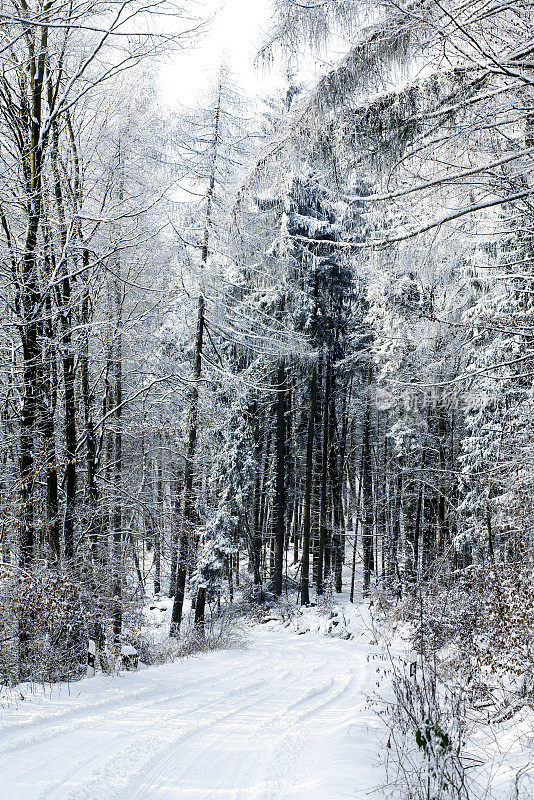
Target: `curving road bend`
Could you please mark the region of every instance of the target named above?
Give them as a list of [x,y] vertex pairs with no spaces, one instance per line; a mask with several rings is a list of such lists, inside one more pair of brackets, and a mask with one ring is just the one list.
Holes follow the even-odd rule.
[[314,632],[299,636],[291,632],[254,628],[247,649],[217,652],[112,678],[99,676],[70,686],[37,691],[24,699],[0,709],[0,800],[251,800],[352,800],[365,798],[383,782],[383,772],[378,762],[380,724],[367,699],[375,687],[378,650],[368,644],[369,635],[347,641],[322,637]]

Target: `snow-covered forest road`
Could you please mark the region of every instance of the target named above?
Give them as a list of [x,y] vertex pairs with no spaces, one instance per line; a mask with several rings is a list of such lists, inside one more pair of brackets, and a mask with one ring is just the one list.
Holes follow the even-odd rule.
[[377,663],[367,634],[353,641],[254,628],[248,646],[242,650],[221,651],[112,678],[100,676],[44,693],[42,689],[2,711],[0,729],[0,799],[5,800],[104,800],[216,800],[330,800],[367,797],[368,790],[380,784],[381,770],[377,769],[378,740],[372,731],[381,725],[374,712],[367,707],[367,696],[375,687]]

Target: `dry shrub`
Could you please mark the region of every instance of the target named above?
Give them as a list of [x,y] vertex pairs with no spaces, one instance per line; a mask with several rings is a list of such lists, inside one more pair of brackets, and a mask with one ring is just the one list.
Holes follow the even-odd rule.
[[86,657],[87,629],[87,616],[82,600],[82,589],[63,574],[44,570],[31,574],[7,565],[0,565],[0,681],[6,685],[21,680],[33,680],[46,682],[76,678],[84,671]]
[[430,584],[420,596],[408,598],[402,605],[402,613],[414,622],[416,647],[427,655],[434,654],[454,672],[460,663],[466,684],[472,691],[484,694],[484,687],[499,684],[500,688],[507,688],[513,695],[534,701],[534,591],[533,564],[529,561],[470,566],[445,581]]
[[389,736],[386,749],[388,784],[383,788],[386,796],[400,800],[468,800],[470,795],[467,776],[466,761],[463,753],[465,738],[465,694],[460,684],[452,682],[444,683],[436,673],[434,665],[420,659],[416,674],[411,676],[395,659],[391,659],[389,669],[395,701],[388,704],[379,712],[389,729]]
[[246,645],[246,636],[243,628],[235,614],[230,611],[226,611],[207,619],[203,630],[196,628],[192,619],[183,620],[180,637],[169,637],[162,641],[155,641],[144,635],[137,638],[130,636],[127,638],[138,651],[141,662],[147,665],[161,664],[200,653],[218,650],[239,649]]

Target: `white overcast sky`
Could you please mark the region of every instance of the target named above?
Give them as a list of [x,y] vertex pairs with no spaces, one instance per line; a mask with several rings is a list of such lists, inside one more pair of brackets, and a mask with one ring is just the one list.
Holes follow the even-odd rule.
[[254,67],[254,59],[262,42],[269,31],[272,14],[270,0],[200,0],[198,6],[202,14],[213,18],[204,35],[190,48],[175,56],[171,64],[166,65],[162,71],[163,91],[166,103],[171,107],[181,104],[192,107],[199,104],[213,83],[219,66],[224,61],[230,68],[236,81],[248,96],[253,97],[272,90],[277,86],[283,85],[283,64],[267,73]]

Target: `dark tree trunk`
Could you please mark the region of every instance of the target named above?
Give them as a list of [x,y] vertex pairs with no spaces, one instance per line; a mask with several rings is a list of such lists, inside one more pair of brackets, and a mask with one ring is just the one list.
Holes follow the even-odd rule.
[[329,457],[329,439],[330,431],[329,418],[331,383],[331,364],[329,359],[325,371],[325,383],[322,418],[322,439],[320,469],[320,499],[319,532],[317,567],[316,586],[318,596],[324,593],[324,567],[326,542],[328,535],[328,518],[327,495]]
[[285,451],[286,447],[285,424],[286,398],[286,379],[284,363],[282,359],[278,364],[277,386],[278,384],[276,407],[276,479],[274,508],[275,516],[274,558],[273,593],[278,596],[282,595],[283,562],[285,535]]
[[161,542],[164,526],[164,497],[163,478],[162,457],[156,462],[157,484],[157,497],[158,517],[154,532],[154,594],[159,595],[161,591]]
[[[72,566],[74,554],[74,531],[76,496],[76,455],[77,443],[75,385],[76,369],[72,335],[72,287],[69,273],[71,264],[66,256],[67,230],[59,161],[59,129],[56,119],[51,126],[51,160],[54,183],[54,196],[58,216],[62,269],[62,278],[58,295],[60,310],[62,333],[61,345],[64,385],[64,422],[65,444],[65,492],[66,496],[63,532],[64,536],[64,553],[66,562]],[[49,84],[48,88],[50,105],[52,103],[52,88]]]
[[66,499],[64,525],[64,536],[65,560],[70,563],[74,556],[74,528],[77,480],[76,475],[76,454],[77,440],[75,410],[75,363],[70,333],[64,335],[65,355],[63,359],[65,419],[65,455],[66,459],[65,476],[65,483]]
[[371,575],[374,568],[373,537],[373,494],[372,471],[372,462],[370,440],[371,415],[370,400],[369,395],[366,402],[362,447],[363,451],[362,491],[363,507],[363,530],[362,537],[363,559],[363,590],[364,596],[369,594]]
[[206,586],[199,586],[195,607],[195,613],[194,624],[197,631],[204,634],[205,618]]
[[269,517],[268,513],[269,499],[267,488],[268,479],[268,475],[271,457],[272,432],[269,430],[266,437],[264,454],[259,498],[260,504],[260,511],[258,528],[259,534],[259,541],[260,553],[263,548],[263,563],[260,562],[260,574],[263,565],[263,570],[267,573],[266,554],[265,552],[268,539],[268,529]]
[[61,539],[60,535],[57,460],[55,438],[55,428],[54,419],[57,397],[57,364],[51,319],[51,304],[49,296],[46,303],[47,315],[45,357],[43,367],[41,406],[41,426],[44,444],[46,468],[47,541],[50,560],[53,565],[59,567],[61,559]]
[[190,546],[190,530],[193,519],[193,498],[194,460],[197,436],[199,388],[198,384],[201,374],[204,326],[205,301],[201,293],[198,303],[196,340],[193,375],[195,383],[192,388],[188,423],[188,432],[187,445],[184,469],[184,481],[181,510],[178,558],[174,599],[171,620],[171,636],[178,636],[182,619]]
[[404,575],[407,586],[414,586],[416,579],[416,573],[418,561],[418,529],[416,524],[417,514],[417,499],[415,482],[411,473],[413,468],[411,463],[407,460],[406,467],[406,475],[403,485],[403,500],[402,504],[405,541],[405,564]]
[[332,390],[330,400],[330,453],[329,457],[332,488],[333,526],[332,541],[332,566],[334,573],[334,586],[337,593],[342,592],[342,572],[345,554],[345,535],[342,497],[343,493],[343,481],[345,454],[345,439],[347,435],[347,413],[345,417],[340,441],[337,435],[336,407],[335,400],[336,389],[335,378],[332,374]]
[[35,535],[34,518],[34,439],[37,416],[37,389],[38,363],[40,359],[40,350],[37,343],[37,326],[30,322],[26,327],[22,336],[23,364],[23,396],[22,400],[19,457],[21,484],[20,496],[21,502],[20,564],[23,569],[27,570],[31,568],[34,558]]
[[[104,561],[100,526],[98,520],[99,493],[96,481],[97,465],[97,445],[93,417],[93,397],[91,389],[91,384],[89,362],[89,327],[91,316],[91,310],[88,290],[86,286],[82,302],[82,345],[80,357],[81,390],[84,414],[86,458],[87,492],[87,532],[94,561],[98,563]],[[84,267],[89,263],[89,254],[85,249],[84,254]]]
[[380,412],[377,416],[377,477],[376,481],[377,491],[376,505],[377,517],[377,542],[380,547],[380,563],[381,581],[386,582],[386,560],[389,543],[387,514],[388,502],[387,465],[387,447],[386,424],[383,425],[384,430],[382,434],[380,423]]
[[117,282],[116,291],[117,317],[117,332],[113,365],[114,371],[114,396],[115,406],[114,421],[113,506],[112,520],[113,532],[114,597],[113,630],[115,640],[117,643],[122,632],[122,565],[123,551],[122,508],[122,299],[120,295],[120,287]]
[[[171,619],[170,636],[178,636],[182,618],[189,557],[191,546],[190,539],[193,520],[193,500],[194,464],[197,438],[199,393],[199,383],[201,375],[205,321],[205,299],[201,290],[198,301],[193,374],[194,385],[191,391],[186,452],[184,468],[184,479],[179,538],[180,537],[174,599]],[[201,253],[201,263],[203,268],[207,266],[210,250],[210,241],[212,218],[212,209],[215,198],[216,178],[215,171],[218,161],[218,151],[220,143],[220,126],[222,95],[222,88],[220,84],[215,115],[213,139],[211,143],[212,153],[211,171],[208,189],[206,195],[206,212]]]
[[260,521],[261,509],[262,472],[261,468],[262,460],[262,451],[261,428],[257,403],[253,403],[251,411],[254,421],[255,460],[256,464],[253,497],[252,520],[251,543],[250,547],[253,577],[254,584],[258,586],[262,584],[261,567],[261,556],[262,542]]
[[39,340],[39,320],[40,304],[42,299],[39,287],[37,244],[43,206],[42,166],[44,157],[45,137],[41,137],[42,107],[45,91],[46,54],[48,45],[48,28],[44,25],[38,33],[28,32],[28,71],[31,108],[27,108],[27,117],[24,121],[23,146],[26,151],[25,159],[26,227],[19,277],[15,268],[15,305],[20,321],[23,367],[23,383],[19,451],[21,516],[20,549],[20,564],[26,571],[32,567],[35,553],[34,494],[35,469],[34,458],[34,438],[36,434],[39,389],[38,384],[39,366],[42,362],[41,346]]
[[[401,512],[402,490],[402,473],[400,469],[397,469],[394,486],[394,498],[391,511],[391,518],[390,522],[391,536],[388,550],[387,571],[389,585],[392,587],[396,578],[399,579],[398,549],[401,533]],[[399,581],[398,590],[400,592],[401,586]]]
[[[362,526],[360,525],[361,515],[361,501],[363,477],[363,468],[364,450],[362,445],[360,464],[358,487],[358,493],[356,503],[356,522],[354,530],[354,536],[351,573],[350,602],[354,602],[355,579],[357,546],[358,536],[358,528]],[[351,482],[351,490],[353,491],[352,480]],[[349,481],[350,479],[350,471],[349,474]]]
[[309,605],[310,600],[309,587],[310,547],[311,519],[311,504],[313,489],[313,463],[315,432],[316,392],[316,367],[312,365],[310,377],[310,393],[307,438],[306,460],[302,538],[301,583],[301,605]]
[[445,500],[447,487],[446,474],[447,462],[445,448],[448,437],[447,420],[444,409],[438,407],[438,429],[437,434],[438,438],[439,458],[439,477],[437,483],[437,491],[438,493],[436,515],[437,527],[436,535],[437,541],[436,547],[438,557],[443,555],[448,544],[448,535],[446,515],[446,504]]
[[171,519],[171,554],[170,573],[168,595],[170,597],[174,597],[176,584],[176,576],[178,560],[178,546],[179,548],[178,531],[179,502],[180,492],[178,479],[173,481],[173,491],[171,492],[173,513]]

